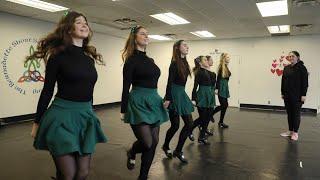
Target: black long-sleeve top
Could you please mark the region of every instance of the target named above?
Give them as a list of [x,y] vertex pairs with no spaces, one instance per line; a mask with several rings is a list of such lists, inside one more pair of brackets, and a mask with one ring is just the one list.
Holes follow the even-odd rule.
[[213,86],[215,83],[216,82],[215,73],[214,74],[211,72],[203,68],[200,68],[198,72],[196,74],[194,80],[194,85],[192,93],[192,99],[193,101],[197,101],[197,90],[198,86]]
[[302,61],[298,61],[295,65],[289,65],[284,68],[281,84],[281,94],[285,97],[295,100],[300,100],[302,96],[306,96],[308,87],[308,72]]
[[121,113],[125,113],[127,110],[128,101],[130,86],[136,86],[146,88],[157,88],[158,80],[161,74],[160,70],[156,64],[155,64],[153,59],[148,57],[145,52],[135,50],[133,55],[127,59],[124,65],[123,70],[123,87],[121,105]]
[[[187,75],[185,78],[181,77],[178,71],[178,67],[176,61],[172,60],[169,68],[169,72],[167,84],[166,91],[165,100],[171,101],[172,100],[172,96],[171,91],[172,85],[173,83],[177,85],[184,86],[186,85],[187,79]],[[186,58],[182,58],[182,60],[185,64],[186,69],[187,68],[189,67]]]
[[92,58],[85,54],[83,48],[73,45],[69,47],[64,51],[53,57],[50,57],[46,66],[45,82],[38,102],[36,115],[35,122],[39,123],[49,104],[53,95],[55,84],[57,81],[58,88],[57,92],[55,96],[63,99],[72,101],[81,102],[85,102],[92,101],[94,88],[95,84],[97,80],[97,73],[94,60]]

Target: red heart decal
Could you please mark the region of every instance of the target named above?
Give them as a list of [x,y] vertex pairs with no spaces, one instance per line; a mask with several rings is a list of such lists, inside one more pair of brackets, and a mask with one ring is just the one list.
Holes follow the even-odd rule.
[[274,64],[277,60],[275,59],[273,60]]
[[279,69],[276,69],[276,72],[278,76],[281,76],[283,74],[283,70]]
[[283,58],[282,59],[281,57],[280,62],[283,62]]
[[274,63],[272,65],[273,68],[276,68],[278,64]]
[[275,72],[275,69],[271,69],[271,71],[274,75]]
[[289,56],[284,57],[287,58],[285,59],[289,61]]

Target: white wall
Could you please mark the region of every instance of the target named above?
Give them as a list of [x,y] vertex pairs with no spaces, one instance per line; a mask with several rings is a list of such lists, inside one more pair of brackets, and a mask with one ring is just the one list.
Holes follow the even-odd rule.
[[[310,73],[309,80],[309,88],[307,96],[307,101],[304,106],[306,108],[318,109],[320,104],[320,78],[319,67],[320,65],[318,57],[320,37],[319,35],[311,35],[307,36],[272,37],[258,38],[253,38],[218,40],[194,41],[189,41],[189,53],[188,60],[191,66],[194,66],[193,59],[199,55],[207,55],[218,49],[222,52],[228,52],[231,57],[231,61],[230,68],[233,73],[230,82],[231,100],[230,104],[233,106],[239,106],[238,102],[247,104],[270,105],[276,105],[283,106],[283,102],[280,97],[280,86],[281,78],[272,74],[270,70],[273,59],[278,58],[282,55],[286,55],[290,50],[296,50],[300,52],[301,57]],[[173,42],[165,42],[163,43],[152,43],[148,48],[148,54],[155,59],[162,69],[162,75],[160,83],[160,93],[164,95],[164,85],[167,75],[167,71],[170,61]],[[193,80],[189,80],[186,88],[190,96],[192,90]],[[217,64],[219,60],[219,56],[213,56]]]
[[[36,46],[36,42],[25,42],[13,47],[12,42],[23,39],[29,38],[34,39],[38,39],[44,36],[53,30],[55,24],[14,15],[4,13],[0,13],[0,34],[2,35],[0,43],[0,114],[0,118],[35,113],[37,103],[40,93],[33,93],[33,89],[40,91],[43,85],[43,82],[30,82],[18,83],[17,81],[22,75],[26,68],[23,67],[23,60],[29,53],[29,49],[30,45]],[[123,47],[125,40],[108,35],[95,33],[91,44],[96,46],[98,51],[102,54],[107,65],[105,66],[97,66],[98,74],[98,81],[95,88],[94,95],[94,104],[100,104],[120,101],[122,86],[122,62],[120,56],[120,51]],[[4,71],[4,65],[5,63],[8,75],[14,84],[11,88],[5,77]],[[16,85],[25,91],[25,94],[21,93],[14,89]],[[44,65],[42,65],[39,70],[44,77]],[[9,54],[5,55],[5,52],[10,46],[12,49]],[[77,88],[75,91],[79,91]]]
[[[272,60],[291,50],[298,50],[300,53],[310,73],[309,84],[308,99],[304,107],[309,108],[318,109],[320,104],[320,80],[319,63],[317,58],[317,54],[320,50],[318,43],[320,39],[319,35],[301,36],[279,37],[235,39],[223,40],[189,41],[190,51],[188,58],[189,63],[193,68],[193,60],[196,56],[210,54],[214,49],[218,49],[223,52],[228,52],[231,56],[230,68],[233,73],[230,83],[231,98],[230,99],[230,105],[238,107],[240,103],[267,105],[269,100],[271,105],[283,105],[280,95],[280,77],[274,76],[270,71]],[[9,54],[5,55],[5,50],[14,45],[10,44],[16,40],[31,38],[41,38],[49,32],[53,30],[55,24],[14,15],[4,13],[0,13],[0,34],[3,35],[0,42],[0,118],[34,113],[36,110],[36,106],[43,83],[39,82],[27,83],[17,83],[17,81],[22,75],[26,68],[23,67],[23,60],[25,56],[29,54],[29,46],[36,44],[33,42],[22,43],[12,48]],[[94,97],[94,104],[102,104],[120,101],[122,88],[122,62],[120,56],[120,51],[123,47],[125,39],[115,37],[103,34],[95,33],[92,43],[103,56],[107,66],[97,66],[99,78],[95,88]],[[169,66],[171,58],[173,42],[166,42],[162,43],[152,43],[148,46],[147,53],[150,57],[154,58],[162,72],[159,82],[159,93],[163,96],[165,93]],[[15,85],[11,88],[5,77],[3,70],[5,63],[8,75]],[[189,79],[186,88],[190,96],[193,86],[193,79]],[[25,95],[20,93],[14,89],[16,85],[26,91]],[[44,68],[42,64],[39,70],[44,77]],[[214,69],[216,69],[219,57],[214,55],[216,62]],[[33,89],[37,89],[38,93],[32,93]]]

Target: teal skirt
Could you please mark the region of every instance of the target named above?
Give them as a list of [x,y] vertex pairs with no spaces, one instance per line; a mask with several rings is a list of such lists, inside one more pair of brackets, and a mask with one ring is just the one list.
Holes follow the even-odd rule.
[[162,99],[158,93],[156,89],[151,88],[133,87],[129,95],[128,101],[127,112],[125,113],[124,122],[133,125],[135,125],[143,123],[155,125],[159,125],[169,120],[168,111],[164,108]]
[[172,101],[170,102],[169,109],[174,111],[179,115],[190,115],[194,110],[193,104],[188,96],[185,91],[185,87],[179,85],[173,84],[171,89]]
[[229,98],[230,96],[229,89],[228,80],[226,79],[221,79],[220,82],[219,96],[226,98]]
[[47,150],[54,156],[58,156],[76,152],[81,155],[86,154],[90,154],[94,152],[96,143],[102,143],[108,141],[104,134],[101,128],[100,123],[98,119],[93,111],[91,102],[78,102],[70,101],[59,98],[55,98],[51,105],[45,113],[41,119],[34,143],[34,147],[39,150]]
[[216,104],[215,101],[214,87],[210,86],[199,86],[199,88],[197,92],[197,105],[198,107],[207,108],[211,108],[215,107]]

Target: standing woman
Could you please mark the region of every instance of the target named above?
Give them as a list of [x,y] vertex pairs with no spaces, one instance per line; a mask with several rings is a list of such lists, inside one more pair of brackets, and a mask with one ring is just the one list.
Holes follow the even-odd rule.
[[231,73],[228,67],[229,61],[230,63],[230,58],[228,53],[222,53],[220,57],[220,63],[218,69],[217,84],[216,88],[218,91],[218,97],[220,104],[220,106],[216,107],[213,113],[214,114],[215,114],[220,111],[221,111],[220,118],[220,120],[218,124],[220,128],[228,128],[229,126],[224,123],[224,119],[226,111],[228,107],[228,98],[230,97],[229,90],[229,86],[228,84]]
[[[137,153],[142,153],[139,180],[143,180],[147,179],[150,167],[154,157],[159,138],[159,134],[160,124],[167,122],[169,118],[162,99],[157,91],[157,86],[160,75],[160,70],[156,64],[155,64],[153,59],[147,56],[145,51],[149,42],[147,30],[141,26],[133,27],[127,40],[122,54],[122,58],[124,62],[123,73],[123,87],[121,107],[121,119],[123,119],[125,123],[129,123],[137,140],[133,144],[131,148],[127,153],[127,169],[132,170],[135,166],[135,158]],[[131,92],[129,94],[129,89],[132,84]]]
[[[209,68],[208,69],[210,73],[210,76],[212,80],[211,83],[212,81],[212,87],[214,91],[216,87],[216,77],[217,79],[216,73],[211,71],[210,69],[213,65],[213,60],[212,56],[208,55],[206,57],[207,59]],[[211,111],[210,120],[213,124],[214,122],[214,118],[213,116],[214,108],[211,108]],[[212,136],[213,134],[213,132],[212,132],[208,129],[207,128],[206,133],[207,135]],[[215,93],[214,96],[215,98]]]
[[291,140],[298,141],[298,132],[300,124],[301,116],[300,114],[301,108],[306,99],[306,97],[308,86],[308,73],[306,68],[304,65],[303,61],[300,60],[300,55],[297,51],[293,51],[289,53],[289,60],[291,64],[285,67],[284,70],[281,83],[281,93],[284,100],[285,106],[287,112],[288,118],[289,131],[282,133],[281,132],[281,136],[286,137],[291,137]]
[[205,56],[199,56],[194,60],[195,64],[193,71],[195,75],[194,83],[194,87],[192,93],[192,100],[196,102],[197,107],[199,115],[199,118],[194,121],[193,129],[199,126],[201,127],[200,130],[200,134],[197,142],[208,145],[210,144],[207,140],[206,133],[209,122],[211,118],[212,112],[211,108],[212,109],[215,105],[215,101],[214,90],[212,86],[213,83],[214,85],[215,78],[213,79],[210,74],[211,72],[207,70],[209,67],[207,59]]
[[[92,36],[92,32],[88,25],[86,17],[82,14],[77,12],[69,12],[66,16],[61,19],[53,33],[48,35],[38,43],[37,50],[30,56],[27,59],[39,58],[44,60],[46,64],[46,75],[43,89],[38,102],[37,111],[31,134],[35,138],[34,147],[41,150],[47,150],[51,153],[57,169],[57,180],[84,180],[88,176],[92,153],[95,151],[95,143],[106,142],[106,138],[101,130],[100,123],[92,108],[93,92],[95,84],[97,80],[97,72],[95,68],[95,62],[102,63],[102,56],[96,52],[96,48],[88,45]],[[58,85],[58,90],[50,107],[47,109],[53,94],[56,81]]]
[[[188,76],[191,76],[191,73],[189,65],[186,59],[186,54],[187,56],[189,48],[184,40],[178,40],[173,46],[173,53],[170,67],[169,68],[169,73],[166,91],[165,99],[165,103],[168,107],[169,104],[169,114],[171,123],[171,127],[168,129],[163,147],[162,148],[168,158],[177,157],[180,161],[184,163],[188,163],[183,154],[182,149],[185,142],[192,129],[193,123],[192,115],[191,115],[194,110],[192,102],[188,96],[185,91],[185,87],[187,80]],[[174,135],[178,130],[180,121],[179,116],[181,116],[184,122],[184,126],[180,133],[179,140],[176,148],[172,154],[169,147],[170,142]]]

